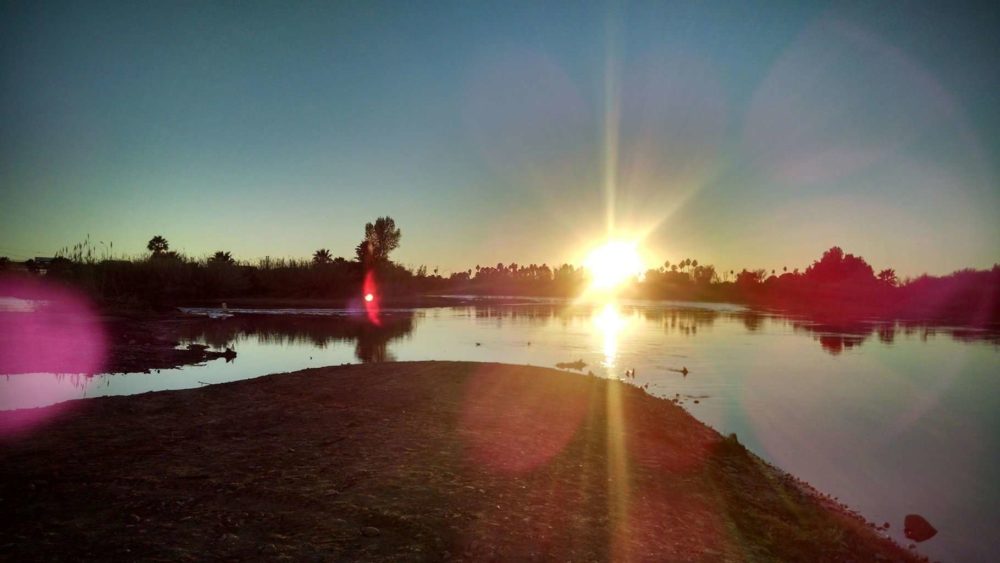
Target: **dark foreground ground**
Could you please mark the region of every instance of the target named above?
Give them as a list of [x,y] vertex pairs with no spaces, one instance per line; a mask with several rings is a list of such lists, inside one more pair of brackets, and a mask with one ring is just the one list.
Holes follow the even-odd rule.
[[448,362],[420,362],[322,368],[195,389],[76,401],[30,415],[53,415],[46,425],[11,435],[12,419],[25,413],[0,413],[0,560],[200,560],[204,559],[381,560],[709,560],[864,561],[913,560],[915,556],[881,537],[867,525],[749,454],[734,439],[724,439],[675,405],[623,383],[532,367]]

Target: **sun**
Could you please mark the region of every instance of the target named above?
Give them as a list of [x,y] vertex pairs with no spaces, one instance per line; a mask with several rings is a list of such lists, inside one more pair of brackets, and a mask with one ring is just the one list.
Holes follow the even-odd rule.
[[613,290],[629,280],[641,276],[644,271],[644,264],[638,251],[636,243],[623,241],[610,241],[590,251],[583,263],[591,275],[592,288],[598,290]]

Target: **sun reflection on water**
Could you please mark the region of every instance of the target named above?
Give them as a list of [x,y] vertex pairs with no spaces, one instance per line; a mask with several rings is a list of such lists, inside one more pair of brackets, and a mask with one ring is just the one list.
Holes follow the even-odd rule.
[[626,318],[622,316],[617,307],[614,303],[606,303],[600,312],[594,315],[593,322],[600,332],[603,340],[603,348],[604,359],[601,365],[609,370],[615,368],[618,349],[618,342],[620,334],[628,324]]

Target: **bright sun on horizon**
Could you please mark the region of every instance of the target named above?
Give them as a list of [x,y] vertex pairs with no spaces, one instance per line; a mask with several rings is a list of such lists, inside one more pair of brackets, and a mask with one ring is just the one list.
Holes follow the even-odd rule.
[[599,290],[611,290],[617,288],[627,281],[642,275],[644,271],[644,265],[636,243],[623,241],[610,241],[590,251],[583,263],[591,275],[592,288]]

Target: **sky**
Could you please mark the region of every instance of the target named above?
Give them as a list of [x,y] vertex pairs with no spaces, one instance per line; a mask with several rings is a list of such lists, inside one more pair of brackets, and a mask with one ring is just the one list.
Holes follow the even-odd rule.
[[0,7],[0,254],[16,259],[50,255],[89,236],[100,253],[113,242],[115,255],[138,256],[153,235],[164,235],[173,248],[195,258],[226,249],[238,259],[309,256],[320,247],[350,258],[367,221],[391,215],[404,234],[395,261],[446,273],[495,263],[579,263],[590,247],[608,238],[637,240],[648,264],[694,258],[722,269],[804,267],[832,245],[905,275],[990,267],[1000,259],[1000,5],[934,2],[802,2],[427,2],[121,2],[4,2]]

